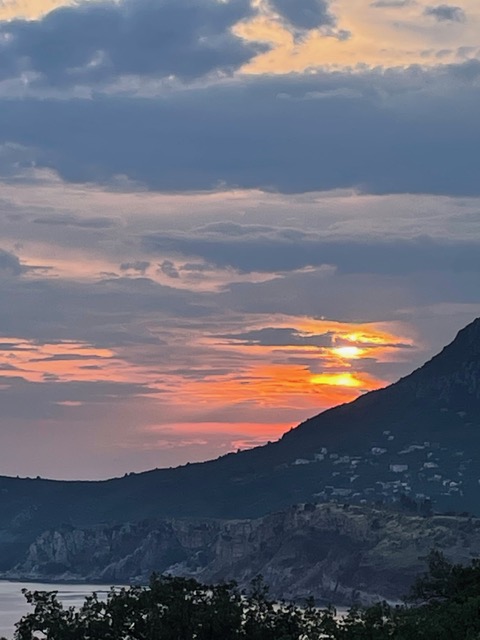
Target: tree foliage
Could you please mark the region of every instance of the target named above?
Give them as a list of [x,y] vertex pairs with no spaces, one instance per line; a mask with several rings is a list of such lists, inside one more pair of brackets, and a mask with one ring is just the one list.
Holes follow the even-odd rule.
[[393,606],[383,602],[366,608],[354,607],[340,619],[333,607],[318,609],[311,598],[304,606],[271,600],[262,578],[254,580],[248,593],[241,592],[235,584],[203,585],[192,579],[153,575],[149,586],[112,589],[105,600],[100,600],[95,593],[88,597],[81,608],[63,607],[55,592],[24,592],[34,610],[16,624],[15,640],[30,640],[40,632],[50,640],[383,640],[480,640],[480,561],[475,561],[468,567],[451,564],[438,552],[433,552],[428,560],[430,570],[415,583],[405,605]]

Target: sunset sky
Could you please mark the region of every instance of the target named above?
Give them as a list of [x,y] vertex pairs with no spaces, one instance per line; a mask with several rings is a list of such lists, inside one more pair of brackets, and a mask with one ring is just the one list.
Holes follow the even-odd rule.
[[80,0],[67,4],[53,0],[0,0],[0,475],[99,478],[206,459],[275,439],[309,416],[400,378],[434,354],[480,311],[480,1],[456,0],[453,4],[414,0]]

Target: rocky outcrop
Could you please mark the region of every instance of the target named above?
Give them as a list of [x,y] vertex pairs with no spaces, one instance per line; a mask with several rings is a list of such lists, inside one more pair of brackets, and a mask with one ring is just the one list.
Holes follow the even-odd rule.
[[413,580],[425,567],[424,558],[432,548],[439,548],[455,562],[467,562],[480,554],[480,519],[440,516],[425,518],[408,516],[393,512],[352,506],[306,504],[254,520],[169,519],[117,526],[82,529],[65,528],[44,533],[31,545],[25,560],[5,576],[10,578],[64,580],[84,580],[116,583],[145,582],[153,571],[194,577],[206,583],[235,579],[243,588],[258,574],[264,575],[274,597],[298,600],[313,595],[318,602],[350,603],[354,601],[370,602],[382,598],[396,600],[404,594]]

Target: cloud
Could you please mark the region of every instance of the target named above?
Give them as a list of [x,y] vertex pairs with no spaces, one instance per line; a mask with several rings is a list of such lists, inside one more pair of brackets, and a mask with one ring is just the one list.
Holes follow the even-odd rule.
[[270,5],[285,21],[289,25],[297,29],[309,30],[316,29],[323,26],[335,26],[336,22],[335,16],[331,12],[328,0],[294,0],[270,0]]
[[84,2],[56,9],[35,21],[18,19],[0,24],[0,78],[29,77],[35,84],[60,87],[111,82],[123,76],[136,76],[162,78],[176,77],[188,81],[215,72],[228,74],[241,67],[265,47],[242,39],[232,33],[231,28],[254,13],[248,0],[231,0],[224,2],[212,0],[125,0],[118,2],[106,0],[98,2]]
[[[80,272],[76,280],[59,273],[0,278],[0,296],[9,303],[0,307],[0,319],[3,372],[0,450],[5,471],[89,477],[184,462],[190,457],[208,458],[220,452],[204,424],[209,420],[236,434],[235,442],[264,437],[270,420],[278,433],[331,403],[348,399],[343,395],[332,396],[323,384],[311,391],[310,376],[334,373],[326,361],[328,348],[342,345],[337,332],[333,346],[330,325],[320,317],[355,321],[422,320],[428,348],[440,346],[439,334],[448,323],[452,333],[478,309],[479,247],[478,200],[413,197],[357,197],[347,194],[284,196],[277,194],[249,194],[166,196],[147,194],[102,194],[95,207],[86,187],[60,186],[57,205],[59,212],[72,205],[70,190],[74,190],[79,215],[92,216],[97,211],[123,221],[104,234],[87,235],[76,228],[31,224],[39,213],[28,209],[22,219],[0,220],[0,232],[12,247],[14,234],[23,239],[22,261],[36,244],[29,233],[40,234],[44,259],[66,252],[69,261],[95,262],[100,254],[114,272],[125,265],[124,277],[101,278]],[[392,330],[399,342],[389,341],[385,361],[371,355],[356,362],[352,371],[367,373],[374,379],[389,380],[406,373],[425,358],[425,349],[404,349],[404,339],[414,334],[408,324],[406,332]],[[221,268],[229,277],[218,291],[178,290],[188,273]],[[281,269],[281,276],[234,285],[236,269]],[[181,452],[181,443],[192,440],[177,424],[182,424],[210,444]],[[459,305],[463,315],[445,319],[432,310],[439,302]],[[153,228],[161,243],[148,254],[137,240]],[[179,275],[163,286],[154,281],[159,264]],[[150,428],[160,431],[173,424],[171,436],[149,442],[142,430]],[[37,206],[51,206],[42,189],[28,187]],[[448,232],[450,242],[411,236],[420,233]],[[231,450],[231,442],[225,432],[221,437],[225,451]],[[227,426],[235,422],[256,422],[250,432],[243,424]],[[26,437],[32,447],[21,457]],[[23,184],[16,188],[24,199],[27,191]],[[150,277],[138,277],[145,264]],[[326,259],[337,268],[321,267]],[[82,341],[84,346],[72,346],[71,341]],[[101,358],[106,348],[112,355]]]
[[47,357],[35,358],[31,358],[30,362],[34,363],[37,362],[67,362],[87,360],[104,359],[108,358],[108,356],[94,354],[90,355],[77,354],[73,353],[74,354],[57,354]]
[[10,252],[0,249],[0,276],[18,276],[27,271],[25,267],[21,265],[19,258],[17,256]]
[[56,226],[77,227],[83,229],[108,229],[113,227],[116,225],[116,221],[111,218],[99,216],[86,218],[69,214],[56,214],[36,218],[31,221],[36,224],[51,226]]
[[[26,339],[42,341],[79,340],[104,348],[110,347],[121,348],[134,344],[141,345],[161,344],[161,339],[151,333],[141,320],[153,315],[157,318],[172,319],[206,318],[211,312],[211,302],[203,296],[163,286],[143,277],[117,278],[110,280],[89,279],[77,281],[66,278],[0,278],[0,293],[8,303],[0,306],[0,328],[4,338],[21,336]],[[88,309],[88,313],[79,313],[83,309]]]
[[43,419],[52,417],[52,405],[65,402],[77,402],[93,405],[97,404],[107,406],[113,403],[126,403],[133,398],[140,398],[145,399],[155,392],[146,385],[93,380],[84,382],[60,382],[52,377],[43,383],[26,381],[19,376],[1,376],[0,398],[2,405],[2,419],[9,418],[24,418]]
[[342,273],[374,273],[397,274],[427,269],[440,269],[447,262],[454,271],[480,271],[480,247],[478,241],[453,243],[420,236],[409,239],[353,239],[338,240],[326,238],[321,234],[287,227],[271,227],[223,222],[193,229],[189,232],[165,231],[144,235],[143,242],[145,249],[153,254],[166,255],[173,253],[187,258],[192,257],[202,258],[221,268],[232,268],[245,273],[258,272],[277,273],[299,270],[309,267],[323,267],[323,273],[326,278],[335,271]]
[[221,335],[218,337],[246,344],[253,344],[265,346],[307,346],[328,347],[332,346],[334,333],[329,332],[318,335],[307,336],[303,335],[293,328],[286,328],[266,327],[261,329],[240,333]]
[[150,263],[147,261],[136,261],[132,262],[125,262],[120,265],[120,270],[125,272],[126,271],[133,271],[144,275],[149,267],[150,267]]
[[35,155],[35,150],[7,141],[0,143],[0,174],[4,180],[12,178],[19,179],[25,172],[28,173],[34,165]]
[[[318,318],[407,324],[387,346],[382,362],[371,355],[354,364],[377,380],[393,379],[419,364],[477,312],[480,267],[479,200],[463,198],[480,194],[478,177],[480,66],[478,60],[451,66],[341,70],[333,64],[353,50],[321,36],[339,34],[329,2],[270,0],[278,18],[261,14],[259,22],[235,28],[253,15],[247,1],[184,0],[119,2],[74,3],[31,23],[20,19],[1,24],[0,57],[0,174],[3,178],[0,265],[0,352],[4,376],[0,383],[0,453],[3,472],[19,473],[28,468],[55,475],[96,476],[208,457],[231,449],[232,438],[221,431],[238,421],[232,429],[235,442],[263,442],[270,421],[274,435],[341,397],[304,387],[312,373],[327,374],[325,351],[343,344]],[[291,43],[299,32],[338,71],[229,77],[260,49],[235,34],[254,35],[260,24]],[[361,30],[357,3],[350,3],[338,16]],[[399,10],[410,2],[378,0],[372,5]],[[403,341],[415,333],[411,326],[419,327],[418,349],[407,349]],[[8,78],[22,78],[22,99],[9,98],[21,83]],[[218,436],[208,435],[207,421],[217,424]],[[64,347],[72,341],[82,341],[89,349]],[[306,331],[299,313],[317,326]],[[303,51],[294,41],[295,57],[302,64]],[[375,36],[385,27],[376,12]],[[447,43],[454,57],[457,42]],[[426,193],[463,197],[417,196]],[[400,55],[392,35],[391,49]]]
[[127,96],[97,96],[93,99],[52,100],[14,99],[1,101],[0,140],[35,149],[35,166],[57,171],[65,181],[113,184],[120,174],[151,190],[178,192],[242,188],[291,193],[349,188],[371,193],[427,193],[476,196],[480,191],[476,169],[480,139],[478,116],[480,61],[472,61],[429,69],[412,68],[384,71],[380,70],[243,78],[234,82],[170,92],[154,98],[135,98]]
[[159,271],[166,275],[170,278],[177,279],[180,277],[180,274],[174,263],[170,260],[164,260],[159,266]]
[[376,0],[370,3],[370,6],[376,8],[399,8],[415,4],[415,0]]
[[461,7],[444,4],[428,7],[424,11],[424,15],[433,17],[440,22],[455,22],[459,23],[467,21],[465,11]]

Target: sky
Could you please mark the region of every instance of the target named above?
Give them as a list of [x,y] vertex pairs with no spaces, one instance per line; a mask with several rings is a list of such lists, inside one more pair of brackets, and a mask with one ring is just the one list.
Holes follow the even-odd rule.
[[455,0],[453,4],[424,0],[126,0],[112,1],[2,0],[0,8],[0,475],[95,479],[203,460],[271,441],[310,416],[405,376],[451,341],[458,330],[480,315],[480,43],[480,3],[476,0]]

